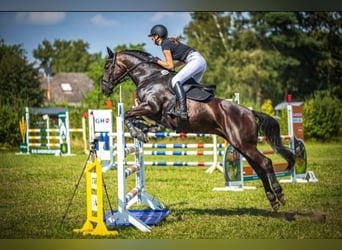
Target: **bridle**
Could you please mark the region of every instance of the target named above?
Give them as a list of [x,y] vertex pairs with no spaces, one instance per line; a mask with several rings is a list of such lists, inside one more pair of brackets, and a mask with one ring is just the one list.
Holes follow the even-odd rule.
[[[112,61],[109,74],[109,78],[108,80],[102,79],[102,84],[111,89],[112,88],[118,84],[126,80],[126,78],[130,72],[131,72],[136,68],[142,64],[147,63],[151,63],[149,62],[144,60],[128,69],[120,76],[116,79],[114,79],[114,70],[116,63],[116,53],[114,53],[112,58],[110,58],[106,61]],[[141,57],[140,59],[142,59]]]
[[[116,62],[116,53],[114,53],[112,58],[107,59],[106,65],[109,61],[113,61],[112,62],[110,67],[109,78],[108,80],[102,79],[102,84],[106,86],[106,87],[110,89],[114,87],[115,85],[119,83],[119,80],[124,80],[119,77],[117,80],[113,80],[113,75]],[[126,76],[128,74],[122,74]]]

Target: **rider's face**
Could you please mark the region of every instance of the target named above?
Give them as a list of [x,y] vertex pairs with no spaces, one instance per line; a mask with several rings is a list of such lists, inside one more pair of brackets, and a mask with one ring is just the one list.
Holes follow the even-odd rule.
[[152,37],[152,41],[156,44],[154,45],[158,45],[159,46],[160,45],[160,41],[161,41],[159,36],[157,35],[153,35]]

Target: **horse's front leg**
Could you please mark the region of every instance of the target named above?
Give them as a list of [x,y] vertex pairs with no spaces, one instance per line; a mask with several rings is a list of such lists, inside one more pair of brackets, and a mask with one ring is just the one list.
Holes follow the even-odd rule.
[[132,137],[137,139],[145,143],[148,142],[148,137],[141,129],[137,128],[131,120],[125,120],[125,124],[129,130],[130,133]]
[[142,141],[146,143],[148,139],[147,135],[140,129],[135,126],[134,121],[139,117],[150,115],[152,114],[153,110],[154,109],[150,108],[154,106],[147,103],[141,103],[140,105],[136,106],[130,110],[125,113],[125,124],[129,130],[130,133],[132,137]]
[[[135,127],[134,122],[133,123],[132,119],[125,119],[125,121],[124,122],[128,129],[130,134],[133,138],[141,139],[141,130],[139,130],[139,129]],[[141,140],[144,141],[145,143],[145,140]]]

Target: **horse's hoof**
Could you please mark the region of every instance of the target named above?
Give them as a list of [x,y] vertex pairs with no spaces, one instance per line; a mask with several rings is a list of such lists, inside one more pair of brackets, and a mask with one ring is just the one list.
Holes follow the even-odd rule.
[[135,131],[130,131],[130,134],[132,138],[137,138],[138,136],[137,132]]
[[283,194],[282,194],[278,196],[278,200],[280,201],[282,205],[285,205],[286,203],[286,196]]
[[147,143],[148,142],[148,138],[145,134],[141,134],[139,133],[136,138],[140,141],[144,142],[142,143]]
[[273,211],[276,212],[277,212],[280,206],[281,205],[277,202],[273,203],[275,204],[272,204]]
[[144,143],[147,143],[149,140],[147,136],[144,136],[142,140]]

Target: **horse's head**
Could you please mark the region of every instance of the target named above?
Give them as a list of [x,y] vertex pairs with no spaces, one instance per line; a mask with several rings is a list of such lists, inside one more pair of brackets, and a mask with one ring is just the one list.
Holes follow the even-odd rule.
[[107,47],[108,57],[104,67],[104,74],[102,80],[102,91],[105,96],[110,96],[112,93],[115,86],[120,83],[120,82],[124,77],[121,78],[127,70],[123,65],[119,65],[117,62],[117,54],[113,52],[110,48]]
[[[137,86],[139,81],[153,72],[153,68],[160,68],[160,66],[156,64],[149,62],[148,58],[151,56],[150,54],[142,51],[123,51],[115,53],[107,47],[108,58],[105,64],[104,70],[104,74],[102,80],[102,91],[104,95],[109,96],[112,94],[114,88],[119,84],[125,80],[127,76],[131,77]],[[135,70],[139,68],[139,70]]]

